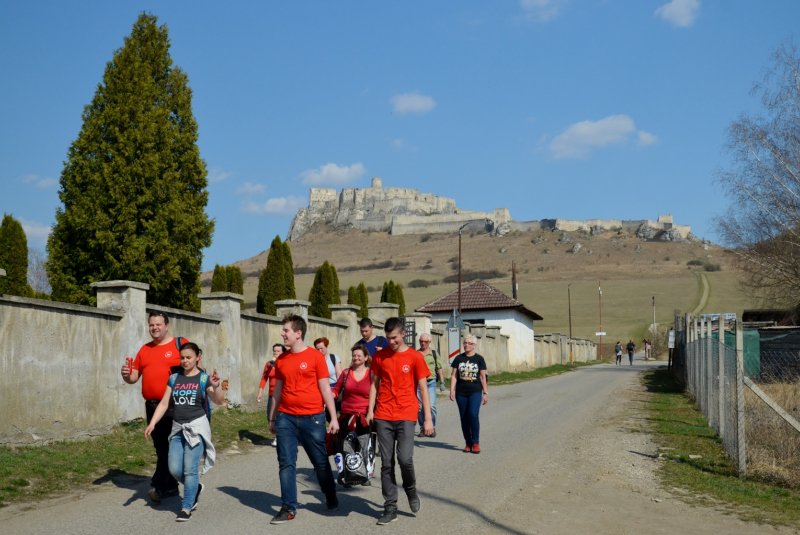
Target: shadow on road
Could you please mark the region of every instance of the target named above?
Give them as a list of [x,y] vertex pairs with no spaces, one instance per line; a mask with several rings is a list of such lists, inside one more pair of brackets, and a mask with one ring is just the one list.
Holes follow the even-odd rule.
[[253,445],[260,446],[266,446],[271,444],[271,439],[259,434],[253,433],[248,430],[239,430],[238,435],[240,441],[245,440],[249,440]]
[[149,489],[149,476],[145,476],[133,474],[117,469],[109,469],[105,475],[93,481],[93,485],[101,485],[110,482],[119,488],[135,491],[122,506],[127,507],[139,499],[143,500],[148,504],[150,503],[147,498],[147,492]]
[[516,535],[531,535],[530,532],[521,531],[500,522],[475,509],[474,504],[466,504],[462,503],[430,493],[418,491],[420,495],[452,506],[457,507],[463,510],[465,514],[476,516],[484,522],[500,530],[505,533]]
[[281,502],[280,497],[263,491],[243,490],[235,487],[227,486],[223,486],[218,488],[218,490],[230,496],[239,500],[241,504],[250,507],[271,517],[277,514],[281,506]]
[[415,446],[423,449],[428,448],[433,448],[449,450],[454,451],[459,451],[462,449],[457,446],[450,444],[440,442],[436,442],[430,441],[433,439],[420,439],[415,441]]

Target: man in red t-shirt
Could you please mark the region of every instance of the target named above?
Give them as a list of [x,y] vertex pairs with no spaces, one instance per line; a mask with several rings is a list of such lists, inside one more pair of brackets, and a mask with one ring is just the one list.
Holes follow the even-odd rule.
[[[384,328],[389,347],[376,352],[372,361],[371,367],[374,377],[371,387],[367,422],[375,421],[381,455],[381,480],[385,511],[377,523],[383,525],[396,520],[398,494],[394,469],[396,452],[404,489],[412,512],[416,513],[420,508],[413,463],[414,431],[418,413],[417,392],[419,388],[424,413],[423,434],[428,437],[434,433],[427,384],[430,371],[421,353],[405,344],[404,340],[405,332],[403,322],[398,318],[394,317],[387,320]],[[378,404],[375,409],[376,396]]]
[[272,409],[269,414],[270,432],[276,434],[282,508],[272,520],[271,524],[281,524],[295,518],[298,506],[296,484],[296,466],[298,443],[302,445],[314,467],[317,479],[326,498],[326,507],[331,512],[339,507],[334,480],[325,445],[326,421],[323,410],[326,406],[331,417],[330,432],[335,434],[339,428],[334,401],[330,388],[328,367],[325,358],[318,350],[306,346],[303,341],[307,330],[306,320],[296,315],[289,315],[283,318],[282,337],[288,350],[276,359],[276,383],[274,388]]
[[[129,384],[134,384],[142,377],[142,395],[145,400],[146,416],[147,423],[150,423],[156,408],[163,397],[172,368],[180,365],[180,352],[175,338],[169,335],[169,319],[165,314],[154,312],[149,315],[149,332],[153,340],[142,346],[135,358],[130,371],[126,362],[121,368],[122,379]],[[151,479],[151,486],[147,496],[155,503],[159,503],[163,497],[178,495],[178,483],[170,473],[168,467],[169,439],[172,428],[172,409],[170,409],[155,426],[152,437],[157,457],[156,469]],[[189,340],[182,339],[184,343]]]

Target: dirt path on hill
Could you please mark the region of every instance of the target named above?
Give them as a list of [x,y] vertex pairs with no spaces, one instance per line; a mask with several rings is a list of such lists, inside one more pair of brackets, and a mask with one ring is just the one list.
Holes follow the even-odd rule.
[[700,301],[698,305],[692,313],[692,315],[697,315],[706,305],[708,299],[709,291],[709,286],[707,278],[704,273],[699,273],[700,278],[703,286],[703,292]]
[[[643,363],[638,355],[634,366],[597,365],[542,380],[491,388],[490,403],[481,410],[481,455],[465,454],[455,404],[439,397],[440,418],[437,439],[416,439],[415,461],[423,509],[413,516],[401,495],[399,520],[385,531],[467,535],[490,533],[532,534],[601,533],[788,533],[792,530],[741,522],[734,517],[712,509],[690,506],[658,487],[654,446],[646,432],[631,432],[632,428],[644,429],[643,390],[638,373],[659,363]],[[3,534],[40,533],[79,534],[173,533],[178,529],[197,534],[276,532],[289,533],[374,533],[382,502],[379,480],[372,486],[340,491],[340,510],[328,514],[305,455],[300,453],[298,492],[301,506],[296,519],[281,527],[268,524],[280,505],[275,449],[267,447],[247,456],[224,453],[230,445],[217,444],[223,453],[217,466],[202,479],[207,486],[198,509],[187,527],[173,522],[181,502],[175,497],[154,508],[146,502],[147,483],[119,479],[102,484],[97,491],[44,503],[27,510],[17,505],[0,511]]]

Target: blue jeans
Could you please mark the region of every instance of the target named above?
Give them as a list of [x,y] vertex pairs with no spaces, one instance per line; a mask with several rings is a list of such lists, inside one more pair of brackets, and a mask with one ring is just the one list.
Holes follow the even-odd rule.
[[296,467],[298,444],[302,445],[314,467],[318,483],[326,496],[335,495],[335,483],[329,462],[325,443],[326,421],[323,413],[298,416],[288,414],[278,411],[276,416],[275,429],[277,441],[277,451],[282,505],[293,511],[297,511],[298,505],[297,498]]
[[479,444],[479,433],[480,429],[479,416],[479,412],[482,402],[482,392],[480,391],[464,396],[460,395],[455,396],[460,415],[462,431],[467,446],[471,446],[475,444]]
[[184,485],[184,495],[182,505],[183,510],[190,511],[195,501],[199,484],[199,467],[200,460],[205,450],[205,445],[201,437],[200,442],[191,448],[182,433],[178,433],[171,439],[169,447],[168,462],[169,471],[176,480]]
[[[433,427],[436,428],[437,419],[436,398],[437,400],[436,387],[436,379],[428,380],[427,384],[429,396],[432,421]],[[422,404],[420,391],[418,386],[417,391],[417,395],[419,404],[418,417],[418,423],[421,430],[424,423],[424,412]]]

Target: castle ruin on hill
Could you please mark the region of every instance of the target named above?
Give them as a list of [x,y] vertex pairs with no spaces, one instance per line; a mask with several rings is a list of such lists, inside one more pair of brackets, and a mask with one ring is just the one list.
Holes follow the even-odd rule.
[[643,220],[594,219],[583,221],[560,219],[544,219],[536,221],[514,221],[507,208],[497,208],[490,212],[464,210],[457,208],[455,199],[420,192],[416,189],[388,187],[383,187],[381,178],[373,178],[370,188],[344,188],[338,194],[335,189],[311,188],[309,206],[299,210],[292,220],[287,239],[293,241],[298,241],[317,223],[331,224],[334,228],[353,228],[363,230],[388,232],[393,235],[439,233],[456,233],[464,224],[467,231],[485,231],[501,236],[511,231],[555,230],[570,231],[584,231],[596,233],[619,228],[651,239],[661,232],[661,238],[670,241],[695,240],[689,225],[674,225],[672,215],[660,215],[656,221]]

